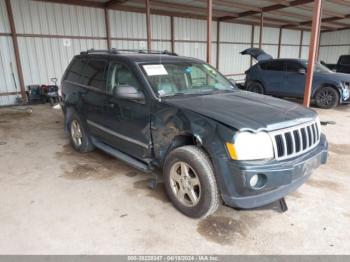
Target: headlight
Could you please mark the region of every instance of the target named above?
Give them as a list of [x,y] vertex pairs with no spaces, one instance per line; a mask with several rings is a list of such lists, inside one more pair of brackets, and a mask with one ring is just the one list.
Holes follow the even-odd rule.
[[343,88],[350,90],[350,83],[348,82],[342,82]]
[[230,156],[234,160],[253,160],[266,159],[270,159],[274,157],[274,153],[273,146],[270,136],[265,132],[254,133],[248,132],[238,132],[233,139],[233,143],[225,143]]

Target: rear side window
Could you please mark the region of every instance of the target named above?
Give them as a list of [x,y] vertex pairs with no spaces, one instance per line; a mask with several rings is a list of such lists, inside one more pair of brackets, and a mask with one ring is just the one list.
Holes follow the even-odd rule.
[[84,64],[81,58],[75,58],[72,63],[68,71],[66,76],[66,80],[73,82],[79,82],[79,81]]
[[88,60],[90,61],[86,61],[86,65],[85,65],[81,76],[80,83],[83,85],[90,86],[104,91],[106,87],[106,73],[107,61],[103,60]]
[[341,64],[346,65],[350,65],[350,56],[346,55],[347,56],[340,56],[339,61],[338,63]]
[[304,67],[299,63],[295,61],[289,61],[286,63],[287,67],[287,71],[290,72],[297,72],[301,69],[304,69]]
[[260,64],[260,66],[262,70],[277,71],[285,71],[285,62],[283,61],[269,61],[271,62],[267,62]]

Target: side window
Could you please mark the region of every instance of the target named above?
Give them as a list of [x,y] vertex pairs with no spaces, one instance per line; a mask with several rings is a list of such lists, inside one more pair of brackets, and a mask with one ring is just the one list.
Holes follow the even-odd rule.
[[340,56],[338,64],[343,65],[350,65],[350,56],[346,55],[342,55],[344,56]]
[[300,63],[293,61],[289,61],[286,63],[287,67],[287,71],[290,72],[298,72],[299,70],[304,68]]
[[108,94],[114,94],[118,87],[121,86],[129,85],[134,87],[139,90],[141,89],[138,81],[133,73],[124,65],[118,63],[112,62],[111,62],[109,66],[108,73],[107,86],[107,90]]
[[285,62],[283,61],[274,61],[270,62],[269,69],[267,70],[276,71],[285,71]]
[[67,80],[73,82],[79,82],[79,81],[84,64],[81,58],[75,58],[70,67],[67,73],[65,80]]
[[103,60],[89,60],[86,64],[83,70],[80,82],[83,85],[90,86],[104,91],[106,87],[106,76],[105,78],[106,73],[107,61]]

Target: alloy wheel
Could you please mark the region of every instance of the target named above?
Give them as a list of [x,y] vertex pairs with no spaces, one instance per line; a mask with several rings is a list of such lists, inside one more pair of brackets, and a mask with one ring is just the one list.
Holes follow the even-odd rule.
[[170,182],[171,188],[174,194],[179,201],[184,205],[188,207],[192,207],[196,205],[199,201],[201,197],[201,188],[200,181],[196,173],[191,166],[184,162],[176,162],[172,167],[170,171]]
[[73,120],[71,123],[71,135],[73,142],[75,146],[80,147],[82,144],[82,137],[83,137],[80,125],[78,121],[77,120]]
[[319,100],[323,105],[328,106],[334,104],[336,97],[334,93],[328,90],[324,90],[320,92],[319,96]]

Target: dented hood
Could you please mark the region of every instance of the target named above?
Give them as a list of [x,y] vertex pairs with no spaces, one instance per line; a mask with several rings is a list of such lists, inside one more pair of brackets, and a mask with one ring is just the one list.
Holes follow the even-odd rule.
[[266,53],[261,49],[257,48],[249,48],[241,52],[242,55],[250,55],[256,60],[259,62],[261,61],[273,59],[274,58],[270,55]]
[[262,130],[275,130],[307,122],[313,120],[317,115],[315,112],[300,105],[279,99],[250,92],[240,91],[233,91],[235,92],[208,95],[192,96],[168,99],[165,103],[181,108],[193,111],[241,131],[247,130],[255,132]]

